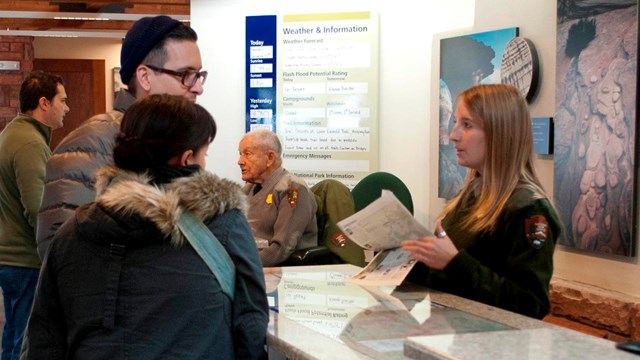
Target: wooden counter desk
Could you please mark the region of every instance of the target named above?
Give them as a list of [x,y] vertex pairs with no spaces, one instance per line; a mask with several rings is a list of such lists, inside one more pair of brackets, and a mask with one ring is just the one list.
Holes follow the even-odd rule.
[[634,355],[616,349],[613,342],[598,338],[459,297],[409,284],[396,287],[366,287],[342,281],[361,269],[351,265],[327,265],[298,267],[264,268],[266,284],[271,310],[267,341],[270,359],[471,359],[639,359]]

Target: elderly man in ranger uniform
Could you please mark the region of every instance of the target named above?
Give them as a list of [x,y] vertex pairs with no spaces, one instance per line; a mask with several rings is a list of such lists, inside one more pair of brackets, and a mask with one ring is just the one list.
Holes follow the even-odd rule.
[[317,206],[314,195],[303,180],[290,173],[282,167],[282,146],[276,134],[269,130],[259,129],[245,134],[239,143],[239,157],[238,164],[241,170],[242,178],[247,184],[243,189],[249,198],[249,210],[247,216],[259,248],[262,265],[266,267],[276,266],[286,261],[295,250],[317,246],[317,231],[316,212]]

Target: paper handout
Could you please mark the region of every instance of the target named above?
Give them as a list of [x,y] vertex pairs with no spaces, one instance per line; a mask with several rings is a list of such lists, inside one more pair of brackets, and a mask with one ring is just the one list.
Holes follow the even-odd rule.
[[383,190],[382,196],[357,213],[337,223],[337,225],[350,239],[363,248],[379,252],[375,257],[364,269],[345,281],[354,282],[366,285],[400,285],[415,264],[415,260],[411,258],[408,253],[400,249],[402,241],[432,235],[432,233],[416,220],[391,191]]
[[382,190],[382,196],[355,214],[337,223],[338,227],[353,241],[365,249],[376,251],[400,247],[402,241],[431,235],[432,233],[416,220],[413,216],[395,196],[390,190]]

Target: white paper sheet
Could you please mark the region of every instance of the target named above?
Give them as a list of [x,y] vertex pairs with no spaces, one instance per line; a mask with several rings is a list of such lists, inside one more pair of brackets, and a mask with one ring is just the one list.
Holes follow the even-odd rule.
[[367,286],[396,286],[402,283],[417,261],[409,257],[409,253],[404,251],[399,248],[394,248],[381,251],[374,258],[365,268],[351,277],[344,279],[344,281]]
[[337,223],[338,227],[353,241],[364,249],[377,251],[400,247],[402,241],[432,235],[432,233],[416,220],[390,190],[382,190],[382,196],[355,214]]
[[379,198],[357,213],[341,221],[337,225],[350,239],[363,248],[379,252],[364,269],[345,281],[366,285],[383,285],[396,286],[401,284],[415,264],[415,260],[410,257],[409,253],[400,249],[402,241],[432,235],[432,233],[416,220],[391,191],[383,190],[380,198]]

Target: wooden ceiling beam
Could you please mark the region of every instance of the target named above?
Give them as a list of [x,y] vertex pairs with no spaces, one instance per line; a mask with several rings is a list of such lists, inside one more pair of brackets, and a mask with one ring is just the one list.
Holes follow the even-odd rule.
[[[190,0],[136,0],[132,1],[128,0],[51,0],[45,2],[54,2],[75,3],[98,4],[104,5],[107,4],[144,4],[161,5],[165,4],[172,5],[181,5],[190,6]],[[38,0],[20,0],[14,2],[42,2],[44,1]]]
[[13,1],[9,0],[0,2],[0,11],[29,11],[52,12],[58,12],[59,8],[58,6],[49,4],[49,1]]
[[[97,11],[108,4],[131,4],[134,6],[125,8],[125,13],[140,14],[156,14],[179,15],[190,15],[190,1],[186,0],[171,0],[167,1],[147,0],[126,1],[108,0],[102,1],[94,0],[89,2],[82,0],[64,0],[58,2],[77,3],[85,3],[87,9]],[[50,4],[57,1],[21,0],[22,1],[9,0],[4,0],[0,2],[0,11],[27,11],[50,12],[59,12],[59,6]]]
[[0,18],[0,29],[5,30],[34,30],[38,31],[51,30],[61,31],[74,30],[89,30],[93,31],[106,30],[115,31],[123,30],[125,31],[129,29],[133,23],[133,21],[124,21],[120,20],[114,21],[89,21],[67,20],[45,19],[26,19]]
[[[52,19],[58,13],[64,12],[64,16],[71,16],[76,12],[80,18],[85,14],[105,14],[104,17],[109,17],[107,12],[97,12],[109,4],[132,4],[132,7],[124,7],[124,15],[134,15],[138,14],[180,16],[187,19],[190,14],[190,0],[138,0],[134,1],[120,0],[52,0],[48,1],[36,0],[0,0],[0,11],[4,12],[3,16],[8,16],[0,18],[0,30],[47,31],[85,31],[89,32],[102,31],[127,31],[133,23],[132,16],[124,17],[128,20],[93,21],[89,20],[64,20]],[[57,3],[65,3],[84,4],[78,7],[82,12],[61,10]],[[23,14],[12,16],[10,12],[22,12]],[[41,13],[44,13],[52,18],[43,18]]]
[[144,14],[183,15],[190,15],[190,6],[174,5],[153,5],[137,4],[132,8],[125,8],[125,13],[132,14]]

